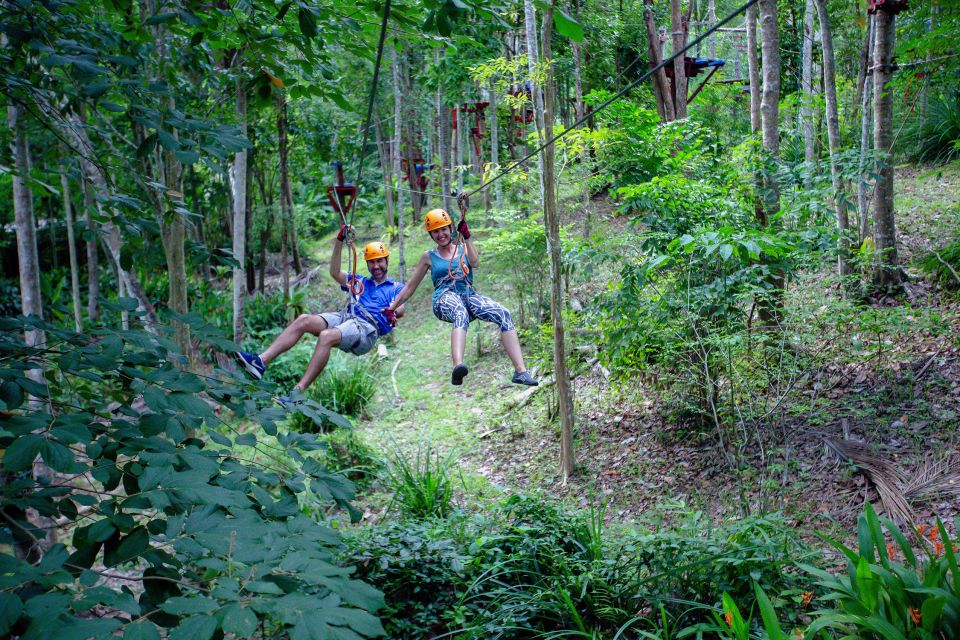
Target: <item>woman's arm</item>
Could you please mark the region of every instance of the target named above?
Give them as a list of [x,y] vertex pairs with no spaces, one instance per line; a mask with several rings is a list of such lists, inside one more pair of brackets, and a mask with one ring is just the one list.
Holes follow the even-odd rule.
[[423,279],[430,267],[430,260],[428,252],[424,252],[415,267],[410,278],[402,289],[390,304],[389,309],[395,311],[409,299],[414,293]]
[[471,239],[466,239],[464,242],[466,255],[470,266],[475,267],[480,264],[479,254],[474,244]]

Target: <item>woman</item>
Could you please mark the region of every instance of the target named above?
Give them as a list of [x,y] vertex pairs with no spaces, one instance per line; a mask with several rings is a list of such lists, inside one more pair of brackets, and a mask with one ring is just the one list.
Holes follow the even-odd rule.
[[472,268],[479,264],[479,256],[465,220],[460,221],[457,228],[463,241],[458,247],[453,240],[453,223],[448,213],[442,209],[433,209],[426,214],[424,226],[437,246],[421,256],[408,282],[385,311],[389,320],[393,312],[411,297],[427,273],[431,273],[434,288],[433,311],[436,317],[453,325],[451,336],[451,354],[454,366],[451,379],[452,385],[460,385],[469,370],[463,362],[467,329],[471,320],[478,319],[497,324],[501,331],[501,342],[514,367],[513,383],[532,386],[539,384],[526,369],[517,334],[509,311],[491,299],[476,293],[472,287]]

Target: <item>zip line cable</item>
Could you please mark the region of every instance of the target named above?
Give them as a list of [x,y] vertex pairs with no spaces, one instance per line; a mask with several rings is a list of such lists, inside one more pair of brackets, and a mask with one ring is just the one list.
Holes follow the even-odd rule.
[[682,49],[676,52],[600,105],[589,114],[585,115],[568,128],[554,136],[539,147],[514,163],[490,179],[466,194],[468,198],[484,189],[504,176],[518,168],[524,163],[564,136],[571,131],[578,128],[592,116],[601,111],[645,81],[661,69],[674,62],[678,57],[683,56],[686,52],[699,44],[721,27],[726,24],[758,2],[760,0],[749,0],[744,4],[697,38],[690,42]]

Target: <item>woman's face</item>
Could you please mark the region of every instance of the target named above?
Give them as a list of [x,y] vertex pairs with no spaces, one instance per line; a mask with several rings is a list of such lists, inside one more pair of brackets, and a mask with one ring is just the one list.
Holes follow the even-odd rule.
[[431,237],[438,247],[444,247],[450,244],[452,229],[452,225],[447,225],[443,227],[435,229],[429,232]]

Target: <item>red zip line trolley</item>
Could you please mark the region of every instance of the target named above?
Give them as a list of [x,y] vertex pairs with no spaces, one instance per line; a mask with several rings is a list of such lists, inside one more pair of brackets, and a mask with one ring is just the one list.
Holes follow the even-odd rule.
[[[343,224],[348,226],[347,217],[356,196],[356,186],[345,182],[342,162],[334,162],[333,166],[336,173],[336,183],[327,188],[327,196],[333,210],[339,214]],[[348,282],[349,292],[358,298],[364,291],[362,282],[356,273],[358,260],[356,248],[352,237],[348,237],[348,243],[353,253],[352,274]]]
[[908,9],[908,0],[870,0],[868,8],[868,14],[874,14],[878,11],[883,11],[891,15],[895,15],[900,12]]

